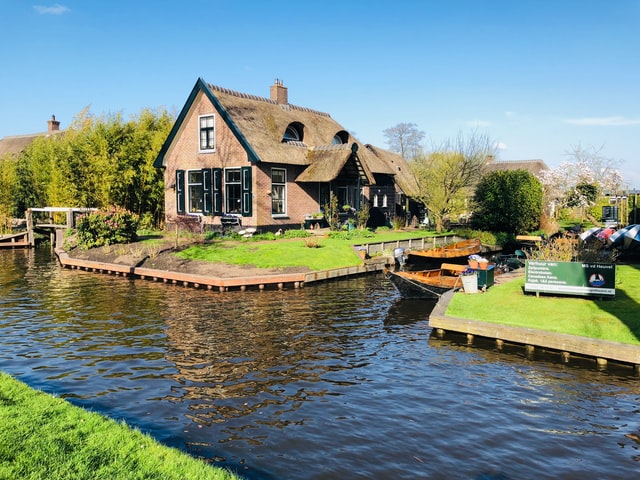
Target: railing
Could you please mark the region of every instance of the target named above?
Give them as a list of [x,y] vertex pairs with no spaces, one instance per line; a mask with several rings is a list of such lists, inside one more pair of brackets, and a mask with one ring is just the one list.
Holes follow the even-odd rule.
[[[34,231],[37,229],[50,231],[53,240],[56,229],[67,229],[74,228],[77,216],[98,210],[94,208],[58,207],[45,207],[43,208],[30,208],[26,211],[27,233],[30,246],[35,246],[35,240]],[[64,215],[64,223],[56,223]],[[45,216],[46,223],[41,219]]]

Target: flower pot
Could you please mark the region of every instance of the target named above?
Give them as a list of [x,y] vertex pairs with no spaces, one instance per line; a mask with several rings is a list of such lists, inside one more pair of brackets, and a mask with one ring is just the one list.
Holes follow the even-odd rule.
[[469,259],[468,264],[471,269],[478,269],[479,263],[477,260],[470,260]]

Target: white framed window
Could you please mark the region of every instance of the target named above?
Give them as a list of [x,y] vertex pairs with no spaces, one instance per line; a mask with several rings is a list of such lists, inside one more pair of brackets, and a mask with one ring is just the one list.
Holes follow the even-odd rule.
[[388,198],[386,194],[384,194],[382,200],[382,206],[383,208],[387,208],[388,206]]
[[199,152],[210,152],[215,150],[215,115],[206,115],[204,116],[199,116]]
[[277,168],[273,168],[271,172],[272,187],[271,188],[272,215],[276,216],[279,215],[286,215],[286,169]]
[[225,169],[225,213],[242,214],[242,179],[241,168],[235,169]]
[[378,195],[376,192],[373,197],[373,207],[378,207]]
[[193,214],[203,214],[203,174],[202,170],[189,170],[187,173],[187,212]]

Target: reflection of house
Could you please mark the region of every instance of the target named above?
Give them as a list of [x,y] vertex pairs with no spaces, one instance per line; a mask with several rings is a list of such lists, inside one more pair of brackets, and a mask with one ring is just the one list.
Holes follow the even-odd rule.
[[359,142],[326,113],[289,104],[287,87],[278,79],[272,87],[269,99],[217,87],[198,79],[155,162],[155,167],[164,168],[166,224],[180,223],[195,218],[204,226],[219,226],[230,218],[244,225],[265,229],[301,226],[306,215],[315,213],[328,203],[331,194],[336,194],[340,206],[349,205],[357,210],[367,201],[381,218],[394,216],[396,204],[402,202],[401,195],[412,193],[413,183],[407,163],[398,155]]
[[19,155],[26,148],[37,138],[54,135],[63,132],[59,130],[60,122],[58,122],[53,114],[51,118],[48,122],[48,131],[40,133],[26,135],[8,136],[0,139],[0,159],[6,156],[15,157]]

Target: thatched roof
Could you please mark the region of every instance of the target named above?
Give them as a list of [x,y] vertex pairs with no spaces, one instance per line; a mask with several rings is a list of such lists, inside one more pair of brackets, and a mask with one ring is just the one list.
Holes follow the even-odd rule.
[[[279,103],[275,100],[234,91],[207,83],[199,79],[177,120],[155,163],[158,168],[163,166],[164,156],[178,131],[192,104],[201,92],[208,98],[244,148],[251,162],[258,162],[308,166],[295,180],[303,182],[327,182],[333,180],[347,164],[353,152],[360,163],[359,173],[370,184],[375,183],[374,174],[394,175],[400,184],[408,185],[409,167],[399,155],[362,144],[349,133],[327,113],[287,103]],[[293,124],[301,125],[302,140],[293,142],[283,141],[286,129]],[[333,145],[337,133],[343,134],[343,144]]]
[[543,160],[537,159],[533,160],[509,161],[490,161],[486,163],[487,171],[508,170],[525,170],[536,176],[538,176],[541,171],[549,169]]
[[[42,133],[13,136],[8,136],[0,139],[0,159],[6,155],[17,156],[21,153],[37,138],[46,136],[51,134],[51,131]],[[57,131],[53,134],[61,133],[61,131]]]

